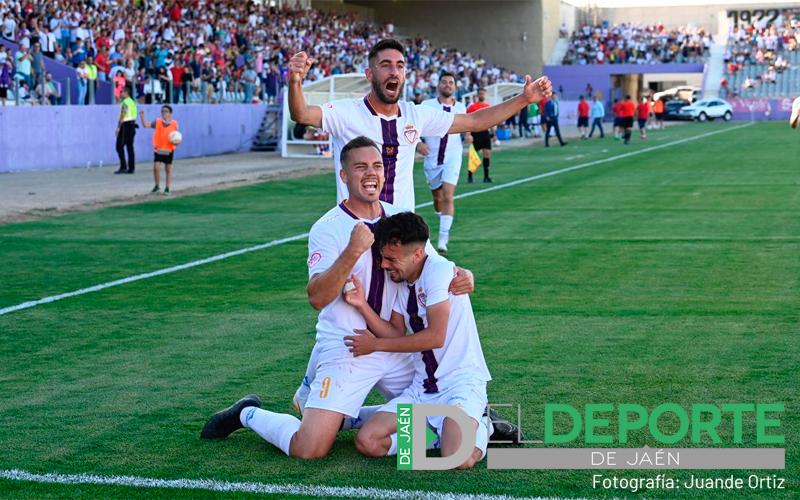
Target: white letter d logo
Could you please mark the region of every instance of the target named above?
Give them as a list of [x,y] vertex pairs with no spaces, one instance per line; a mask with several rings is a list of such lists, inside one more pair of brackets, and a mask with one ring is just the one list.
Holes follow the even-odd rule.
[[[475,447],[476,437],[473,420],[459,408],[455,406],[440,404],[414,404],[412,418],[412,458],[413,470],[446,470],[455,468],[465,462],[471,455]],[[455,422],[460,428],[462,438],[460,446],[456,452],[450,456],[438,458],[432,457],[426,457],[426,435],[427,417],[440,416],[448,418]]]

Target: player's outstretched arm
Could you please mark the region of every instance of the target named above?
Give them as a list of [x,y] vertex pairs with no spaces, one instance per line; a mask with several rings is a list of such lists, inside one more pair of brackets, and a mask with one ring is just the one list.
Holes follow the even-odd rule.
[[144,111],[141,111],[140,114],[140,119],[141,123],[144,128],[153,128],[152,124],[146,121]]
[[539,102],[541,99],[549,97],[552,93],[552,86],[550,80],[545,76],[533,81],[530,75],[526,75],[526,82],[521,94],[502,103],[472,113],[455,115],[453,122],[447,134],[482,131],[505,122],[509,118],[517,114],[525,106],[531,103]]
[[369,249],[374,241],[374,235],[364,223],[360,222],[352,230],[349,243],[333,264],[326,270],[312,276],[307,286],[307,291],[309,302],[316,310],[320,310],[335,300],[341,292],[344,285],[357,261],[363,253]]
[[350,347],[350,351],[356,356],[369,354],[376,351],[389,352],[421,352],[443,347],[445,341],[450,311],[450,303],[448,299],[427,308],[428,327],[411,335],[395,338],[377,338],[368,330],[358,331],[356,335],[345,337],[345,343]]
[[310,125],[318,128],[322,126],[322,111],[320,107],[307,105],[302,89],[302,83],[310,68],[314,61],[304,52],[299,52],[292,57],[289,62],[290,79],[288,90],[288,105],[291,118],[296,122],[305,125]]

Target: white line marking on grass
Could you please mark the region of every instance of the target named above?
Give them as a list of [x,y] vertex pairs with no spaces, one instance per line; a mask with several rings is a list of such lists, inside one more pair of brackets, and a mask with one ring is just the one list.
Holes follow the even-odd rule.
[[271,247],[294,241],[305,239],[309,233],[301,234],[225,253],[175,266],[133,276],[69,292],[19,304],[0,309],[0,315],[6,314],[20,310],[96,291],[161,275],[168,274],[235,256]]
[[[40,305],[137,281],[175,272],[259,250],[306,238],[309,233],[303,233],[278,240],[229,252],[171,267],[137,275],[57,295],[47,297],[34,301],[30,301],[0,309],[0,316]],[[707,137],[751,126],[756,122],[749,122],[744,124],[674,141],[605,158],[528,177],[482,189],[456,195],[453,199],[460,199],[495,191],[541,179],[558,175],[630,157],[676,145],[694,141]],[[416,205],[416,209],[434,205],[432,201]]]
[[[629,152],[606,158],[580,164],[524,178],[483,189],[456,195],[453,199],[459,199],[502,189],[557,175],[582,169],[653,151],[680,144],[697,140],[717,134],[751,126],[756,122],[748,122],[744,124],[674,141]],[[417,208],[432,206],[433,201],[417,205]]]
[[200,490],[220,492],[239,492],[259,494],[303,495],[317,497],[365,498],[383,500],[407,500],[412,499],[429,500],[515,500],[519,499],[532,500],[560,500],[554,497],[517,497],[501,495],[492,495],[434,492],[415,490],[395,490],[366,487],[341,487],[318,485],[286,484],[274,484],[250,482],[233,482],[202,479],[178,479],[172,480],[125,476],[102,476],[91,474],[60,474],[56,473],[38,474],[15,470],[0,470],[0,479],[41,483],[73,485],[80,484],[121,486],[143,488],[159,488]]

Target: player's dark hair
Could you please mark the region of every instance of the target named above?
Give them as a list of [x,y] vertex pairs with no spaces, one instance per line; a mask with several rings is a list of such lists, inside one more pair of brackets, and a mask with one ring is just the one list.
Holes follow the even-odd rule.
[[380,249],[390,244],[398,244],[405,245],[415,243],[425,244],[429,238],[429,230],[428,226],[422,217],[415,213],[411,212],[402,212],[382,219],[377,223],[376,230],[376,239]]
[[173,109],[172,108],[170,105],[165,104],[161,106],[163,110],[164,108],[168,109],[170,113],[173,113]]
[[444,71],[446,72],[442,72],[440,76],[440,80],[446,77],[452,77],[455,81],[456,79],[456,78],[454,74],[450,72]]
[[374,147],[379,153],[381,150],[375,142],[364,136],[358,136],[347,143],[343,148],[340,154],[340,163],[343,168],[347,165],[349,154],[352,150],[367,147]]
[[394,39],[382,39],[375,44],[370,50],[368,54],[368,61],[371,66],[375,61],[379,52],[388,49],[393,49],[398,51],[405,56],[405,49],[403,45],[398,41]]
[[631,96],[630,95],[626,95],[626,100],[630,100],[631,98]]

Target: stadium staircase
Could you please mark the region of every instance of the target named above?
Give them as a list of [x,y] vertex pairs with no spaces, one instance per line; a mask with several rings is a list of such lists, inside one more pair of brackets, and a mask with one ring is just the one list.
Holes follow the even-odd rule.
[[561,65],[566,54],[569,48],[569,38],[559,38],[554,47],[551,53],[548,63],[550,65]]
[[719,95],[720,83],[725,71],[725,66],[724,57],[727,45],[726,41],[715,41],[710,48],[710,56],[706,64],[704,83],[702,95],[705,97],[716,97]]
[[265,111],[260,128],[253,140],[251,151],[276,151],[280,141],[281,121],[281,106],[277,105],[267,105]]
[[[741,97],[756,97],[766,98],[793,97],[800,94],[800,51],[785,51],[781,54],[789,64],[789,68],[777,74],[776,83],[762,83],[757,79],[769,69],[769,64],[746,64],[742,70],[738,71],[735,75],[729,76],[729,87]],[[756,83],[755,88],[743,89],[742,85],[747,76]]]

